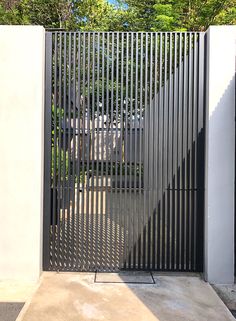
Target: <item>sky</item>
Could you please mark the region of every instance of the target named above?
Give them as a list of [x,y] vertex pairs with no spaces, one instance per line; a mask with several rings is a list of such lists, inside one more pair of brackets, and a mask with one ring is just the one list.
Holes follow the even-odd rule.
[[108,2],[112,4],[116,4],[118,2],[115,0],[108,0]]

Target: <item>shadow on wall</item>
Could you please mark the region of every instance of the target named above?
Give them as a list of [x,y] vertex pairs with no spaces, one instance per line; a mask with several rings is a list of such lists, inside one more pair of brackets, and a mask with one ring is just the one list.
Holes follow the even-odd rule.
[[[214,96],[210,98],[209,123],[209,135],[207,145],[208,166],[206,180],[206,186],[210,193],[206,196],[207,198],[208,208],[210,208],[211,213],[214,213],[214,220],[210,214],[206,213],[208,218],[206,221],[206,233],[208,233],[209,245],[214,239],[214,245],[221,253],[221,247],[225,248],[226,243],[229,251],[233,251],[233,248],[229,248],[228,244],[233,244],[235,255],[235,240],[231,239],[227,239],[227,236],[232,237],[233,233],[220,233],[223,223],[223,231],[232,231],[233,227],[236,230],[232,217],[228,217],[224,216],[224,213],[232,213],[232,209],[235,209],[233,202],[235,199],[235,116],[235,75],[228,84],[223,95],[221,96],[219,101],[214,103]],[[212,262],[217,258],[208,258]],[[211,167],[212,162],[214,162],[214,168]],[[222,256],[221,260],[223,265],[224,260]],[[211,228],[209,230],[209,224],[211,224]]]
[[[114,270],[118,268],[143,270],[188,271],[203,271],[203,230],[204,196],[204,121],[198,114],[198,107],[193,108],[194,113],[190,116],[184,103],[178,110],[176,105],[173,114],[173,127],[168,125],[169,111],[159,121],[158,114],[158,105],[153,104],[154,108],[147,108],[145,120],[144,141],[149,142],[144,151],[144,168],[143,181],[138,187],[135,182],[126,188],[122,189],[123,183],[115,189],[106,186],[106,190],[98,192],[98,187],[94,190],[90,191],[87,187],[82,191],[79,211],[79,221],[73,228],[80,237],[73,242],[77,247],[76,254],[81,260],[85,270],[100,266],[101,270],[109,268]],[[189,118],[182,118],[185,111]],[[159,141],[155,145],[155,134]],[[92,205],[88,205],[93,196]],[[70,247],[70,236],[67,241]],[[103,198],[103,206],[101,206],[101,198]],[[169,140],[163,138],[169,135]],[[93,210],[96,205],[98,210]],[[128,182],[132,177],[128,176]],[[65,247],[61,244],[60,249]]]
[[[157,214],[161,206],[172,198],[172,204],[177,202],[179,204],[175,210],[169,210],[167,217],[167,222],[172,221],[172,227],[177,223],[179,230],[176,235],[178,242],[172,241],[172,245],[167,247],[167,252],[171,251],[177,263],[195,262],[196,271],[202,271],[203,265],[203,227],[204,197],[203,180],[204,176],[203,159],[204,130],[200,130],[197,141],[201,145],[198,158],[198,168],[200,172],[197,179],[199,180],[198,186],[202,188],[193,191],[189,190],[184,191],[176,190],[178,191],[168,190],[163,192],[162,196],[143,230],[143,235],[150,231],[151,222],[160,222],[160,218]],[[210,134],[208,139],[212,142],[209,151],[210,157],[208,161],[210,165],[212,157],[218,163],[220,169],[223,163],[225,167],[225,174],[219,179],[218,172],[216,176],[212,175],[210,189],[214,191],[214,205],[215,211],[218,211],[217,207],[218,200],[224,192],[222,186],[231,180],[233,185],[234,178],[231,174],[235,165],[232,161],[235,151],[233,147],[234,143],[234,130],[235,98],[234,94],[235,82],[235,78],[233,78],[228,85],[224,93],[213,112],[210,112],[209,119]],[[144,295],[142,291],[142,286],[139,291],[134,285],[127,284],[127,286],[153,314],[157,320],[161,320],[157,305],[156,299],[152,297],[152,287],[150,284],[150,295]],[[182,199],[182,207],[186,193],[192,198],[192,205],[197,207],[194,216],[196,221],[193,225],[192,216],[186,214],[190,213],[187,202],[181,211],[180,203]],[[179,179],[181,170],[189,161],[191,151],[195,150],[196,142],[193,142],[190,150],[188,150],[188,157],[182,161],[181,167],[179,165],[177,175],[173,177],[172,183]],[[155,278],[158,285],[165,288],[162,290],[164,298],[168,303],[169,295],[168,280],[164,280]],[[190,303],[188,296],[195,298],[195,293],[191,292],[194,287],[191,283],[187,281],[184,294],[186,302]],[[181,296],[175,283],[173,285],[171,295],[172,300],[176,298],[175,302],[179,304],[183,304]],[[194,243],[188,243],[194,233],[194,228],[196,228],[197,234],[195,254],[192,258],[194,251],[192,247]],[[221,242],[225,242],[219,231],[220,226],[216,227],[215,232],[218,236],[213,239],[219,241],[219,248]],[[224,204],[226,212],[229,205],[232,211],[232,196],[228,195],[229,203]],[[172,304],[167,306],[173,314],[176,307]],[[223,158],[225,154],[229,155],[229,150],[232,154],[232,158],[228,159]],[[172,258],[167,255],[166,258],[167,264]],[[188,235],[184,233],[186,227],[190,234]],[[234,228],[231,223],[229,221],[229,229]],[[220,213],[222,218],[221,223],[224,224],[222,213]],[[141,235],[140,235],[137,243],[140,243]],[[181,283],[186,281],[180,278]],[[128,255],[132,256],[131,250]],[[212,200],[208,196],[208,201]],[[181,247],[176,248],[176,244]],[[187,254],[189,249],[191,254]],[[201,302],[205,306],[206,302]],[[186,243],[186,252],[184,245]],[[211,310],[215,307],[209,307]],[[192,307],[189,311],[191,314]],[[197,302],[200,300],[196,298]]]
[[[173,78],[162,87],[161,96],[157,95],[152,104],[145,110],[144,123],[144,141],[143,145],[144,161],[144,188],[142,196],[141,206],[132,207],[121,214],[127,221],[122,228],[124,228],[124,269],[134,269],[176,271],[203,271],[203,242],[204,220],[204,158],[205,145],[204,94],[198,87],[203,87],[200,76],[191,86],[183,88],[182,82],[178,80],[175,85],[176,91],[173,98],[163,99],[169,93],[174,91]],[[119,207],[115,216],[119,217]],[[177,68],[177,80],[180,72]],[[131,229],[126,230],[127,223]]]
[[128,254],[124,263],[124,269],[131,269],[175,271],[203,271],[203,258],[204,204],[204,129],[202,129],[198,135],[196,140],[188,150],[187,157],[183,159],[176,172],[166,186],[161,190],[144,190],[143,195],[143,205],[134,211],[124,213],[133,223],[137,218],[142,220],[141,233],[136,230],[127,231],[127,235],[131,232],[131,237],[135,242],[127,250]]
[[[189,271],[203,271],[203,224],[204,202],[204,139],[205,135],[203,93],[203,80],[200,76],[203,72],[203,68],[195,69],[195,76],[190,78],[188,85],[183,80],[183,74],[188,75],[193,68],[193,60],[191,64],[181,65],[181,70],[177,68],[175,74],[165,84],[149,106],[145,107],[141,154],[139,161],[143,167],[140,186],[132,183],[132,174],[128,174],[125,179],[129,186],[123,187],[123,182],[113,188],[113,180],[103,191],[100,185],[90,191],[89,174],[86,178],[88,184],[82,183],[82,190],[77,198],[77,202],[78,223],[73,219],[76,215],[72,214],[72,227],[71,229],[70,203],[67,207],[69,218],[61,233],[68,243],[69,248],[76,246],[75,255],[80,258],[81,264],[78,269],[87,270],[97,267],[103,270],[108,268],[115,269],[120,268],[129,269]],[[73,262],[73,251],[65,253],[64,249],[63,240],[58,240],[59,258],[67,255],[69,260]],[[115,163],[115,173],[117,177],[117,162]],[[132,168],[133,160],[128,165]],[[100,177],[101,182],[106,178]],[[66,233],[66,229],[73,232]],[[102,208],[100,213],[97,208]],[[126,166],[128,160],[124,160]],[[77,232],[78,237],[74,239]]]

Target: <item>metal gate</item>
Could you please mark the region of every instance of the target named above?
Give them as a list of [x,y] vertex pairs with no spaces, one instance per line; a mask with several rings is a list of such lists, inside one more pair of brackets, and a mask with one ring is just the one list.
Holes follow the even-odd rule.
[[203,259],[203,213],[204,161],[204,34],[175,32],[158,33],[88,32],[46,32],[46,82],[45,105],[45,184],[44,207],[44,270],[81,271],[112,271],[124,269],[187,271],[202,271]]

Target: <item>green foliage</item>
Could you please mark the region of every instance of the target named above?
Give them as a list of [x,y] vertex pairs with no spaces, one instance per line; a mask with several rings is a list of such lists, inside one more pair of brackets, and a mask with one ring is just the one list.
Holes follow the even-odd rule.
[[[55,146],[52,146],[52,153],[51,168],[52,179],[58,181],[59,174],[60,174],[65,172],[65,176],[67,179],[68,175],[68,164],[69,160],[68,155],[68,151],[64,152],[63,151],[58,149],[57,146],[55,149]],[[56,159],[55,157],[56,154]],[[55,173],[54,171],[55,168]],[[55,179],[54,177],[55,174]]]
[[71,24],[72,14],[72,6],[70,1],[64,0],[46,0],[48,1],[40,0],[25,0],[21,2],[24,13],[27,17],[31,24],[38,24],[46,26],[44,27],[57,28],[65,28],[69,27],[72,23]]
[[10,1],[2,0],[0,4],[0,24],[4,24],[2,25],[9,24],[14,24],[12,25],[19,24],[27,24],[28,22],[27,17],[23,14],[21,6],[20,1]]
[[177,25],[176,23],[177,17],[176,13],[174,11],[172,4],[166,4],[158,3],[153,6],[153,7],[155,11],[154,16],[155,14],[154,27],[151,29],[154,30],[161,30],[159,31],[165,30],[163,31],[167,30],[172,31],[170,30],[175,30]]
[[103,0],[85,0],[81,1],[74,1],[74,13],[76,17],[77,28],[84,31],[90,31],[94,30],[98,31],[109,30],[114,11],[112,6],[107,2]]
[[75,0],[71,1],[65,0],[1,0],[0,7],[0,24],[38,24],[43,25],[47,28],[62,28],[67,30],[98,31],[145,31],[200,30],[206,30],[210,24],[236,24],[236,0],[135,0],[122,0],[118,1],[118,5],[112,5],[106,0]]
[[212,24],[236,24],[236,0],[159,0],[124,0],[123,3],[126,3],[129,11],[132,17],[130,25],[130,29],[148,31],[152,30],[155,31],[188,30],[198,30],[200,31],[205,30]]

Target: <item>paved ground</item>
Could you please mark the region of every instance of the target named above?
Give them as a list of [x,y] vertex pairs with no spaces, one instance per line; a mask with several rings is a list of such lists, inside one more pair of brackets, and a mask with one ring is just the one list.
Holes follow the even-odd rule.
[[0,320],[3,321],[15,321],[21,310],[24,305],[24,303],[14,302],[16,303],[11,302],[5,303],[0,302]]
[[234,316],[236,319],[236,284],[231,284],[233,285],[215,285],[213,286],[215,290],[219,296],[228,308],[229,310],[230,308],[231,312]]
[[227,306],[230,310],[236,310],[236,284],[232,284],[234,285],[215,285],[213,286],[215,290]]
[[[174,276],[152,274],[155,284],[136,284],[122,283],[122,276],[114,276],[117,283],[96,283],[94,273],[63,273],[45,272],[42,277],[41,284],[28,307],[24,309],[16,321],[77,321],[100,320],[123,321],[123,320],[134,321],[229,321],[234,319],[228,310],[211,287],[198,277]],[[117,282],[119,278],[121,283]]]

